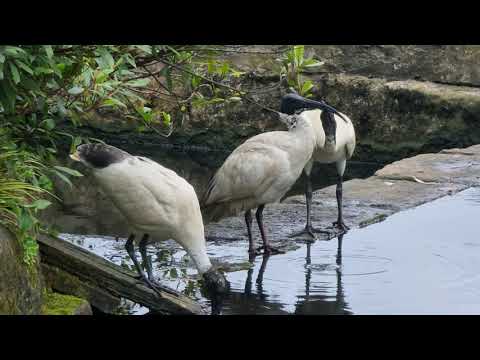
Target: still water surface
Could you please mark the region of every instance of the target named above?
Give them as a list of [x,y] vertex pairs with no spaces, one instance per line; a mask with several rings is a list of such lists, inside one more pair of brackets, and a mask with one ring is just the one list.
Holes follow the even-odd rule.
[[[231,294],[222,304],[221,314],[480,314],[480,238],[476,221],[480,212],[480,188],[471,188],[452,196],[448,196],[422,206],[395,214],[380,223],[360,229],[353,229],[340,239],[304,244],[298,249],[284,254],[264,258],[260,256],[255,259],[251,268],[247,270],[248,258],[246,241],[216,243],[209,241],[209,255],[216,261],[238,265],[242,270],[227,273],[232,288]],[[172,242],[151,246],[149,252],[154,263],[155,273],[162,283],[184,292],[205,304],[210,304],[201,294],[196,284],[196,273],[183,250]],[[64,238],[88,249],[118,264],[132,268],[124,249],[124,239],[117,241],[111,237],[62,234]],[[144,314],[149,310],[137,305],[127,304],[129,313]]]

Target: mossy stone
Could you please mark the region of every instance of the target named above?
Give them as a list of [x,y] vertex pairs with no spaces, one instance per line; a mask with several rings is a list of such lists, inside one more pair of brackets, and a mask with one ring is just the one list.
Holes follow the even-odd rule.
[[47,292],[45,295],[45,299],[44,303],[42,307],[42,315],[91,315],[91,308],[89,304],[86,300],[73,296],[69,295],[65,295],[53,292]]

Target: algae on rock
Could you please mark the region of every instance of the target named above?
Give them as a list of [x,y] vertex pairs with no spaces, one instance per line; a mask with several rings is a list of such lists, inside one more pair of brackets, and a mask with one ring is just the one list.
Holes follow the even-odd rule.
[[90,305],[86,300],[73,296],[69,295],[65,295],[53,292],[47,292],[45,295],[45,301],[42,307],[42,315],[92,315],[92,311]]

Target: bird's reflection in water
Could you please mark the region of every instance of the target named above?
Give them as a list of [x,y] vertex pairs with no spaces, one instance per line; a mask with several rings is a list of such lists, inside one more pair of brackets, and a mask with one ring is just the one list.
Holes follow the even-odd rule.
[[[336,292],[335,297],[328,294],[329,286],[331,284],[326,283],[323,289],[317,285],[313,295],[311,295],[311,278],[312,274],[311,263],[311,258],[310,254],[311,250],[311,243],[307,243],[306,269],[305,276],[305,293],[303,296],[299,296],[296,305],[295,314],[305,314],[326,315],[330,314],[334,315],[347,314],[353,314],[348,309],[343,290],[342,277],[342,245],[344,234],[338,236],[338,242],[336,258],[336,262],[337,266],[335,270],[336,276]],[[323,294],[319,293],[321,290]]]
[[[351,314],[345,301],[343,289],[341,268],[342,262],[342,250],[343,234],[338,237],[338,244],[336,258],[336,269],[335,296],[331,295],[332,282],[326,282],[323,286],[317,282],[312,287],[311,280],[312,276],[311,259],[311,243],[307,243],[307,253],[305,267],[305,293],[297,296],[298,300],[295,306],[295,310],[294,314],[309,314],[313,315],[328,314]],[[269,259],[269,255],[264,255],[255,282],[255,287],[256,291],[252,291],[253,287],[253,279],[254,267],[252,266],[247,272],[247,276],[243,292],[234,291],[230,292],[227,296],[221,299],[212,299],[212,315],[219,315],[223,313],[234,314],[290,314],[283,309],[284,304],[271,301],[268,294],[263,290],[263,279]],[[256,257],[252,257],[248,260],[253,264]]]
[[[248,270],[243,293],[241,292],[231,292],[224,298],[216,301],[212,301],[212,315],[218,315],[226,313],[231,314],[253,315],[256,314],[287,314],[289,313],[282,309],[283,305],[280,303],[271,302],[269,299],[269,295],[264,292],[263,285],[263,276],[265,272],[269,258],[269,255],[263,255],[261,263],[257,277],[255,281],[256,287],[256,292],[253,291],[253,279],[254,265]],[[255,256],[249,258],[249,263],[254,264]],[[228,307],[227,311],[221,311],[227,308]]]

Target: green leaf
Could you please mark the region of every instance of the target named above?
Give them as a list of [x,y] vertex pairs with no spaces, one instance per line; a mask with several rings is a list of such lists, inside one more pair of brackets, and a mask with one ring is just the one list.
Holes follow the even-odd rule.
[[167,49],[168,49],[174,53],[177,57],[181,58],[181,57],[180,53],[176,51],[173,47],[166,45]]
[[147,86],[150,82],[151,80],[148,78],[142,78],[144,79],[139,79],[131,81],[128,81],[126,84],[131,87],[143,87]]
[[5,56],[4,55],[0,53],[0,64],[3,64],[5,60]]
[[244,72],[237,71],[233,69],[231,69],[231,73],[233,77],[238,78],[242,75],[246,73]]
[[101,56],[102,64],[99,64],[101,68],[105,67],[106,68],[110,68],[114,66],[115,62],[112,56],[109,51],[105,48],[101,48],[100,47],[99,52]]
[[5,46],[4,51],[4,53],[10,56],[15,57],[20,53],[24,53],[26,52],[22,49],[18,47],[9,46]]
[[39,186],[49,191],[51,191],[53,188],[53,184],[51,180],[46,175],[42,174],[39,178]]
[[18,84],[20,81],[20,75],[16,66],[11,61],[9,64],[12,76],[12,78],[15,84]]
[[54,120],[50,118],[49,118],[42,121],[42,125],[44,122],[44,124],[45,129],[49,130],[53,130],[54,129],[56,125]]
[[129,54],[125,54],[124,57],[127,62],[134,68],[136,68],[136,66],[135,59]]
[[148,54],[152,54],[152,50],[150,45],[134,45],[135,48],[142,50],[142,51],[147,53]]
[[34,223],[32,218],[28,213],[24,212],[23,211],[19,217],[18,216],[18,221],[19,229],[24,232],[29,230],[33,225]]
[[212,60],[209,60],[207,66],[207,71],[210,75],[211,74],[215,71],[216,66]]
[[104,71],[99,71],[95,77],[95,82],[98,84],[100,84],[106,81],[108,77],[108,74]]
[[313,85],[312,81],[308,80],[302,86],[301,92],[302,94],[303,95],[307,93],[312,89],[314,85]]
[[304,46],[302,45],[298,45],[294,46],[294,56],[295,64],[298,66],[302,64],[303,63],[304,55]]
[[162,112],[162,114],[163,120],[165,125],[169,126],[171,123],[171,118],[170,114],[166,113],[167,112]]
[[16,90],[14,89],[9,81],[0,81],[0,101],[7,112],[12,112],[15,110],[16,94]]
[[84,88],[83,87],[75,86],[71,88],[68,91],[69,94],[73,95],[77,95],[83,92],[84,90]]
[[73,138],[72,139],[70,150],[70,154],[71,153],[75,152],[76,148],[82,143],[82,138],[78,136],[77,136]]
[[48,58],[51,59],[53,56],[53,50],[51,45],[45,45],[43,46],[44,48]]
[[152,117],[151,109],[147,107],[143,107],[141,106],[135,108],[137,112],[143,119],[147,123],[151,121]]
[[74,186],[73,185],[71,182],[65,175],[58,171],[54,171],[57,176],[70,186],[70,188]]
[[39,82],[32,79],[32,77],[27,76],[29,75],[24,75],[21,80],[20,85],[24,87],[25,89],[34,91],[38,91],[40,90],[40,86]]
[[63,73],[65,71],[66,65],[65,63],[59,63],[55,65],[57,66],[55,67],[57,67],[59,71]]
[[4,69],[3,63],[0,63],[0,80],[3,80],[4,78],[3,67]]
[[47,200],[43,199],[39,199],[35,201],[30,205],[33,207],[39,210],[42,210],[46,208],[51,205],[51,202]]
[[220,72],[221,75],[224,76],[228,73],[230,68],[228,63],[224,62],[222,66]]
[[323,65],[326,62],[321,62],[316,60],[312,58],[305,60],[303,64],[304,67],[314,67]]
[[63,172],[72,176],[78,177],[82,177],[84,175],[82,174],[76,170],[70,168],[59,166],[54,166],[54,168],[58,170]]
[[200,84],[202,79],[200,77],[196,76],[192,76],[191,81],[192,87],[193,89],[197,88]]
[[73,140],[73,145],[75,148],[75,150],[77,146],[78,147],[82,142],[82,138],[78,136],[76,136]]
[[121,106],[119,107],[127,108],[127,106],[119,100],[115,98],[109,98],[105,100],[104,100],[102,104],[104,106]]
[[51,74],[55,72],[53,71],[55,70],[43,67],[39,66],[41,67],[37,67],[34,69],[35,75],[47,74]]
[[87,69],[83,71],[81,76],[80,76],[85,87],[89,88],[90,86],[93,75],[93,73],[92,69],[88,68]]

